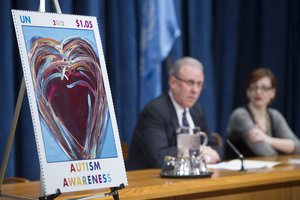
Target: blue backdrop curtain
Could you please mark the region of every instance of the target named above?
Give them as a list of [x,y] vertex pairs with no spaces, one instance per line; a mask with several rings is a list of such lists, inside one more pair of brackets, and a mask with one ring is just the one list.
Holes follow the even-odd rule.
[[[273,71],[278,79],[278,86],[277,97],[273,106],[281,111],[296,134],[300,137],[300,61],[299,48],[300,6],[297,0],[272,0],[225,0],[174,0],[176,15],[181,33],[177,39],[168,57],[161,65],[162,90],[167,90],[166,67],[175,60],[183,56],[192,56],[198,58],[205,66],[206,81],[204,90],[198,102],[205,109],[211,131],[217,131],[225,138],[225,131],[229,116],[232,110],[238,106],[245,104],[244,80],[247,74],[253,69],[261,66],[269,68]],[[132,133],[138,116],[140,99],[139,84],[141,80],[139,62],[141,56],[139,50],[140,46],[141,18],[140,6],[147,0],[112,0],[106,1],[102,0],[61,0],[60,4],[63,13],[70,14],[92,15],[97,17],[102,41],[115,109],[121,140],[130,144]],[[2,161],[21,80],[23,75],[10,10],[14,9],[31,10],[36,11],[40,2],[31,0],[12,0],[10,1],[1,1],[0,12],[1,37],[0,50],[1,54],[0,61],[1,70],[0,77],[1,92],[0,97],[0,163]],[[25,95],[14,142],[5,176],[22,176],[32,180],[39,179],[39,165],[27,96]],[[54,11],[51,1],[47,2],[47,11]]]

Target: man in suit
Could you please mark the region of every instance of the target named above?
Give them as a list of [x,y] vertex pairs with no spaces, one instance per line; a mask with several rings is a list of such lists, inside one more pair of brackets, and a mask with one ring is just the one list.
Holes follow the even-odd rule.
[[[126,166],[127,170],[150,168],[161,168],[163,164],[165,155],[177,157],[177,137],[176,130],[181,126],[186,125],[182,123],[188,123],[188,126],[193,127],[197,126],[209,136],[209,142],[202,152],[207,163],[215,163],[221,160],[222,150],[211,137],[207,126],[203,110],[196,105],[195,104],[203,88],[205,76],[203,70],[203,65],[196,59],[189,57],[184,57],[175,62],[175,63],[169,70],[169,92],[163,94],[146,105],[144,109],[140,114],[134,133],[129,152],[129,156],[126,161]],[[184,110],[187,122],[183,122],[182,118]]]

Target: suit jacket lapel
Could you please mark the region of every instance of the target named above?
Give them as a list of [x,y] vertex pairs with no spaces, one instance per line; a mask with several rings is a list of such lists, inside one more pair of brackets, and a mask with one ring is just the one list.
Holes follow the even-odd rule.
[[192,106],[189,110],[190,113],[192,118],[195,125],[196,126],[200,126],[201,122],[200,121],[199,113],[197,113],[196,109],[193,107]]
[[167,104],[169,108],[168,111],[169,109],[170,120],[171,118],[171,124],[175,130],[179,127],[179,125],[176,111],[174,106],[168,94],[166,94],[167,102]]

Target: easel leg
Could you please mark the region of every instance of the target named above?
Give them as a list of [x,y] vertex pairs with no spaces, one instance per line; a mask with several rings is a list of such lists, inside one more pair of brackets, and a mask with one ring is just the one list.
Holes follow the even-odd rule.
[[118,190],[122,189],[126,186],[123,184],[122,184],[118,187],[112,187],[110,188],[111,190],[112,195],[114,199],[115,200],[119,200],[119,197]]
[[53,200],[61,194],[61,193],[60,189],[57,189],[57,193],[49,195],[50,196],[39,197],[39,200]]
[[0,183],[0,194],[1,192],[1,188],[5,174],[8,160],[9,158],[10,153],[14,138],[16,128],[19,117],[20,112],[22,105],[23,100],[25,91],[25,82],[23,77],[19,92],[15,110],[13,118],[12,125],[10,131],[8,140],[5,151],[3,161],[1,166]]

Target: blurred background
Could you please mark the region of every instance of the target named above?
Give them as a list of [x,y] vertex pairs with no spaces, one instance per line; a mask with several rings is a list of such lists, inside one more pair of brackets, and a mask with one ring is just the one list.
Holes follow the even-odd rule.
[[[245,78],[250,71],[258,67],[264,67],[272,69],[278,80],[277,96],[272,106],[282,112],[294,132],[300,137],[300,35],[300,5],[298,0],[144,0],[60,0],[61,11],[66,14],[88,15],[97,17],[117,120],[121,140],[130,145],[131,138],[138,114],[146,103],[168,89],[167,82],[166,67],[182,56],[191,56],[197,58],[204,64],[206,77],[205,87],[198,103],[205,109],[210,130],[218,132],[225,138],[227,124],[231,111],[235,108],[245,104]],[[39,0],[10,0],[0,2],[0,53],[0,64],[1,68],[0,79],[1,92],[0,97],[0,162],[2,162],[20,85],[23,73],[10,9],[15,9],[37,11],[39,6]],[[27,95],[25,95],[12,150],[6,172],[6,177],[21,176],[31,180],[39,179],[39,164]],[[47,0],[46,4],[48,12],[55,12],[52,1]]]

